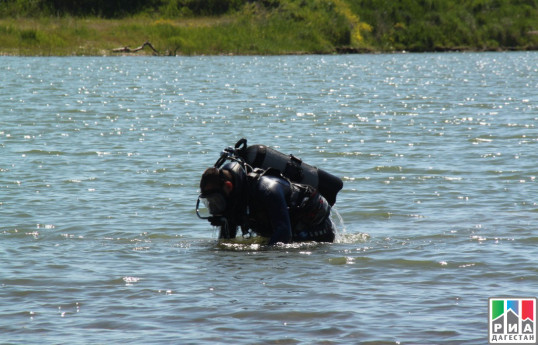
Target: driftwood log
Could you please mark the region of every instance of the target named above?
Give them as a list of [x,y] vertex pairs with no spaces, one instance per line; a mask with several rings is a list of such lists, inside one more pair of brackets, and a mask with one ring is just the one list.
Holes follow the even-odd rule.
[[112,49],[112,52],[117,53],[135,53],[142,50],[147,46],[151,48],[155,54],[156,52],[157,56],[159,53],[153,46],[149,41],[145,41],[141,46],[132,49],[127,46],[114,49]]

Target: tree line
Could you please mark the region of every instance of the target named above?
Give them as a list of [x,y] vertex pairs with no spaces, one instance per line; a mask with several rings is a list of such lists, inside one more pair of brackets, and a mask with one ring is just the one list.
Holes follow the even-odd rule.
[[7,15],[18,15],[27,16],[48,14],[49,15],[63,16],[67,15],[76,16],[94,16],[106,18],[119,18],[131,15],[147,12],[148,14],[157,13],[162,14],[167,12],[180,14],[195,15],[220,15],[239,8],[247,2],[247,0],[0,0],[0,14]]
[[355,0],[351,2],[362,20],[372,25],[373,29],[371,40],[379,42],[384,42],[391,45],[397,49],[424,51],[474,48],[487,50],[516,48],[523,49],[538,49],[538,0],[400,0],[396,1],[386,0]]

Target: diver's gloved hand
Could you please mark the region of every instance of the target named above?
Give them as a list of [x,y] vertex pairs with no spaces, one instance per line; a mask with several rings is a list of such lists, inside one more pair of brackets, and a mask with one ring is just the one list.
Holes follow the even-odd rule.
[[208,220],[212,226],[222,226],[224,222],[222,217],[218,216],[212,216],[214,217],[209,217]]

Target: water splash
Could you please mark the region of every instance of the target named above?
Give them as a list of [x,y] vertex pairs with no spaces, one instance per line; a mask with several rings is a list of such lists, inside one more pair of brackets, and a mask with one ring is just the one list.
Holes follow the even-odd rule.
[[343,238],[344,238],[347,230],[344,223],[342,216],[339,213],[337,209],[333,206],[331,209],[331,220],[333,224],[335,231],[335,243],[341,243]]

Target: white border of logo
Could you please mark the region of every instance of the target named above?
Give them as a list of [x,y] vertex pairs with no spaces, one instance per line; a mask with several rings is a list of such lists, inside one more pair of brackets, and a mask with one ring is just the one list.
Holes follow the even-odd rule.
[[[488,342],[491,344],[538,344],[537,329],[537,297],[490,297],[488,300]],[[521,304],[522,300],[534,300],[533,311],[532,333],[523,333],[524,322],[521,318],[522,309]],[[492,302],[495,300],[502,300],[504,304],[503,309],[502,320],[501,320],[503,327],[503,333],[493,333],[492,330],[494,324],[499,324],[492,321]],[[517,325],[516,330],[509,331],[508,321],[509,311],[507,308],[507,300],[514,301],[518,301],[518,305],[517,324],[512,323],[511,325]]]

